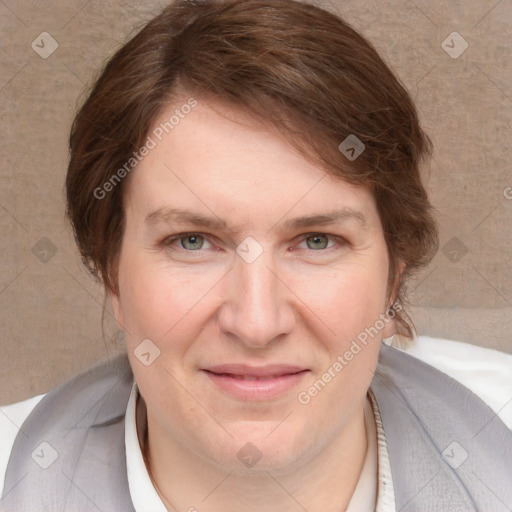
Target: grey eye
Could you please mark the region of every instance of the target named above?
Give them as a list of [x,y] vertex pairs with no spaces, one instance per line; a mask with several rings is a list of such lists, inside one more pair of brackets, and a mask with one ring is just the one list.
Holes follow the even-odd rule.
[[180,238],[181,244],[184,249],[191,250],[197,250],[202,248],[204,243],[204,238],[200,235],[187,235]]
[[[323,249],[327,248],[328,244],[328,237],[325,235],[320,234],[316,234],[314,235],[308,236],[306,239],[308,247],[308,248],[316,250],[319,249]],[[311,245],[310,241],[312,241]]]

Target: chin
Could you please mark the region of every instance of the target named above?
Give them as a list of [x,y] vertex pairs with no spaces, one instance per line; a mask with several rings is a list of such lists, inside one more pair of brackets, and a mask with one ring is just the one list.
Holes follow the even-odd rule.
[[215,462],[224,468],[241,475],[270,472],[274,475],[285,474],[305,464],[305,454],[308,450],[308,439],[300,439],[298,434],[279,426],[275,422],[271,424],[258,422],[250,422],[250,426],[246,424],[236,432],[234,428],[230,432],[235,436],[226,443],[220,453],[218,445],[214,448],[216,453],[212,453]]

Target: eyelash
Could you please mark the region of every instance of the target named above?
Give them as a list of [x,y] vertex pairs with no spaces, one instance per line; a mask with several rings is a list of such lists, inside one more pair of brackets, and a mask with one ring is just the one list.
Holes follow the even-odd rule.
[[[340,236],[332,235],[328,233],[316,232],[312,232],[301,235],[300,242],[306,241],[309,238],[318,235],[327,237],[330,241],[334,241],[338,245],[316,250],[312,249],[308,249],[312,252],[325,253],[337,248],[349,245],[349,242]],[[184,232],[166,238],[159,244],[169,249],[173,243],[187,237],[197,236],[205,239],[210,243],[212,243],[208,236],[208,235],[198,232]],[[203,249],[193,250],[189,250],[182,247],[178,247],[177,250],[189,253],[199,252]]]

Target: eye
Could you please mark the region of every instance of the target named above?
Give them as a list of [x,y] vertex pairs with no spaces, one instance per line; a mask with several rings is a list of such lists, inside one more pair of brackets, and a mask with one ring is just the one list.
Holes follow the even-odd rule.
[[167,247],[173,247],[175,243],[179,241],[179,247],[176,248],[179,250],[181,249],[187,251],[197,251],[201,249],[210,248],[208,247],[204,247],[205,243],[208,244],[210,243],[205,236],[199,233],[181,233],[170,237],[164,240],[163,244]]
[[321,251],[327,249],[331,249],[337,246],[347,244],[344,240],[339,237],[334,236],[322,233],[312,233],[305,235],[303,242],[304,241],[306,244],[307,248],[316,251]]

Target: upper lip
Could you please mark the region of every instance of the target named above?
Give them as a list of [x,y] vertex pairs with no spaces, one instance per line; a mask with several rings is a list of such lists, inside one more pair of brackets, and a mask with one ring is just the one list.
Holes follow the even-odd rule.
[[227,374],[251,377],[275,377],[298,373],[307,370],[306,368],[298,366],[283,364],[276,364],[261,366],[259,367],[242,364],[225,364],[204,368],[204,370],[217,374]]

